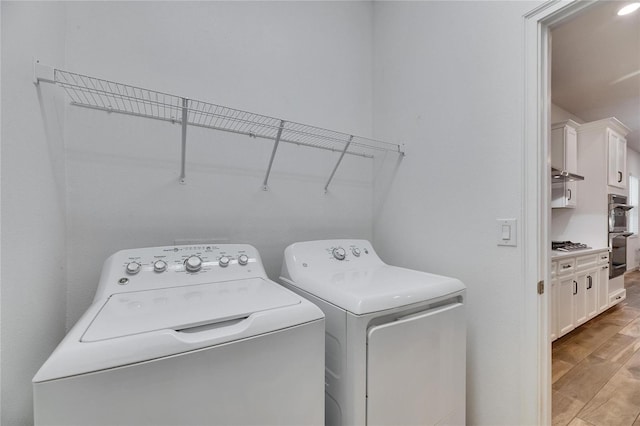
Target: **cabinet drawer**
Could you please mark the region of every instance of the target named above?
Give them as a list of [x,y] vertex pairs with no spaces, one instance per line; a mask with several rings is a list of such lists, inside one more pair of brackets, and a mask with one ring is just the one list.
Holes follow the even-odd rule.
[[558,261],[557,272],[557,276],[561,276],[573,273],[575,269],[575,258],[570,258],[572,259],[561,260],[563,261]]
[[598,254],[592,254],[588,255],[581,256],[576,258],[576,264],[575,266],[576,270],[582,270],[592,268],[598,264],[599,256]]
[[558,262],[556,261],[552,261],[551,263],[550,274],[553,279],[557,274],[558,266]]
[[626,289],[621,289],[609,295],[609,305],[610,307],[615,305],[626,299]]
[[598,263],[599,265],[608,264],[609,260],[609,253],[607,252],[602,252],[597,254],[598,258]]

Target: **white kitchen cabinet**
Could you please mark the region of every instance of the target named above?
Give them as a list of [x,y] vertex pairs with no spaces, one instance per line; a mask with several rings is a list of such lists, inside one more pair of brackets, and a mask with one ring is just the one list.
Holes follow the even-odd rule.
[[557,337],[560,337],[574,329],[576,327],[575,320],[575,296],[577,292],[577,283],[575,275],[575,258],[569,258],[558,261],[556,303],[556,323]]
[[605,249],[584,255],[576,256],[563,256],[553,261],[551,271],[552,288],[551,293],[551,327],[550,336],[552,341],[566,334],[610,307],[608,291],[608,253]]
[[577,257],[575,261],[576,267],[576,282],[577,282],[575,298],[575,321],[576,327],[596,316],[598,308],[598,287],[599,267],[598,263],[600,255],[599,253],[594,253]]
[[574,323],[576,327],[584,323],[597,315],[597,284],[598,271],[596,267],[590,269],[581,271],[576,273],[575,277],[574,300]]
[[558,278],[557,299],[557,327],[558,333],[557,337],[560,337],[576,328],[575,315],[575,296],[577,293],[577,282],[574,274],[567,276]]
[[614,187],[623,189],[627,188],[626,156],[627,146],[626,139],[617,132],[609,128],[607,130],[608,152],[608,185]]
[[580,288],[584,291],[585,315],[585,322],[596,316],[598,312],[598,297],[599,279],[598,268],[594,268],[584,272],[585,278],[583,284]]
[[626,299],[626,290],[624,287],[624,274],[609,280],[609,308],[621,302]]
[[[551,167],[558,170],[566,171],[570,173],[578,174],[578,170],[577,123],[571,120],[553,124],[551,131]],[[552,183],[552,200],[551,204],[552,208],[575,208],[577,204],[577,182],[573,181],[568,182]]]
[[[626,195],[627,181],[627,143],[625,137],[631,130],[614,117],[581,124],[577,129],[578,139],[578,160],[581,173],[585,178],[583,188],[587,188],[582,193],[587,193],[586,208],[593,217],[606,221],[608,213],[606,205],[607,194],[612,193]],[[585,222],[584,226],[590,226]],[[596,211],[599,215],[595,216]]]
[[599,314],[603,312],[610,307],[609,300],[609,252],[603,252],[598,255],[598,306],[597,313]]

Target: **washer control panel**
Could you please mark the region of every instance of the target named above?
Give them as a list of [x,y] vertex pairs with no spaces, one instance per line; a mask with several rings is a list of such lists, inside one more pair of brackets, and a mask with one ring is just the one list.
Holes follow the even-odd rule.
[[102,290],[110,293],[170,287],[253,277],[266,277],[259,254],[253,246],[242,244],[174,246],[122,250],[114,254],[105,262],[96,298]]

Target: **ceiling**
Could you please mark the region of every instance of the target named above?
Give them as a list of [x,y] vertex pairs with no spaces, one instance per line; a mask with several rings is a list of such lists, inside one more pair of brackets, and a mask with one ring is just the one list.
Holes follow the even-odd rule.
[[552,31],[552,102],[558,106],[587,122],[614,116],[632,130],[627,136],[628,147],[640,152],[640,10],[625,16],[617,16],[617,10],[631,1],[599,1],[568,21],[564,22]]

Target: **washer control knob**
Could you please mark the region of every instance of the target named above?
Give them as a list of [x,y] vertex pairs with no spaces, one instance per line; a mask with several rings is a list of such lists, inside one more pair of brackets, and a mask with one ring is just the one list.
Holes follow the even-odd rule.
[[196,272],[200,270],[202,266],[202,260],[200,257],[193,255],[195,256],[191,256],[185,260],[185,267],[187,271],[192,272]]
[[167,264],[164,260],[157,260],[153,265],[155,273],[156,272],[162,272],[166,271],[168,265]]
[[338,260],[344,260],[346,255],[346,251],[342,248],[341,247],[337,248],[334,248],[332,252],[335,259],[336,258]]
[[353,249],[352,247],[352,252],[354,256],[359,257],[361,253],[360,249],[356,247],[354,247]]
[[227,256],[222,256],[219,260],[219,266],[222,267],[226,267],[228,266],[230,262],[230,258]]
[[246,254],[241,254],[238,258],[238,263],[243,266],[248,264],[249,258]]
[[134,275],[138,273],[141,269],[141,264],[137,262],[133,261],[135,262],[131,262],[126,265],[126,272],[131,275]]

